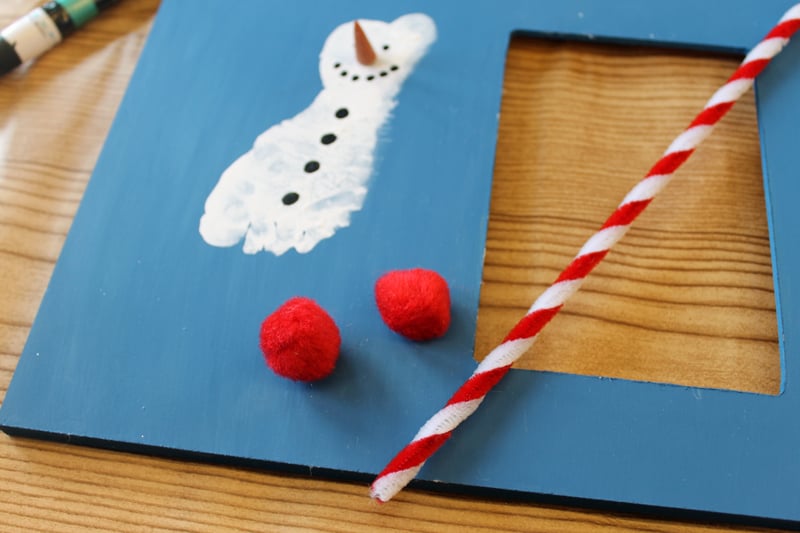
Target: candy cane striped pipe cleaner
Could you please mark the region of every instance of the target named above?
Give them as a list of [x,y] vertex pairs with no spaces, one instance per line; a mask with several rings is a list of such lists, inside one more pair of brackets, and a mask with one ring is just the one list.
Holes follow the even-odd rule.
[[478,366],[472,375],[454,394],[443,408],[427,421],[408,445],[402,449],[378,476],[371,486],[371,497],[383,502],[388,501],[416,476],[426,460],[432,456],[451,435],[454,429],[476,410],[486,395],[505,375],[516,360],[532,346],[541,330],[559,311],[570,296],[577,292],[587,275],[600,263],[612,246],[622,238],[636,218],[668,183],[677,169],[683,164],[740,97],[752,86],[754,79],[783,48],[791,37],[800,27],[800,3],[788,11],[762,41],[749,52],[742,63],[729,79],[711,98],[685,131],[679,135],[645,177],[628,194],[599,230],[584,245],[577,255],[551,286],[542,293],[526,314],[513,328],[506,337]]

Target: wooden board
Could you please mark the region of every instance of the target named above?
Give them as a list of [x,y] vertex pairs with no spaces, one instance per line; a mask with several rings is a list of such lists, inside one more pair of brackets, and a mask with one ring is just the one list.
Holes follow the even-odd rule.
[[402,437],[401,436],[401,438],[402,438]]

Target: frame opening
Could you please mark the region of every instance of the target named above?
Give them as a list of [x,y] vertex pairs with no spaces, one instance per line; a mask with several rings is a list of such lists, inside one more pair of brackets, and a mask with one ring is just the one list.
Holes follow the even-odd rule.
[[[776,395],[780,391],[781,371],[771,259],[754,94],[750,92],[739,102],[631,228],[516,365],[517,369],[549,371]],[[742,57],[713,53],[600,43],[542,39],[513,34],[508,50],[476,341],[476,358],[480,359],[494,347],[601,224],[737,66]]]

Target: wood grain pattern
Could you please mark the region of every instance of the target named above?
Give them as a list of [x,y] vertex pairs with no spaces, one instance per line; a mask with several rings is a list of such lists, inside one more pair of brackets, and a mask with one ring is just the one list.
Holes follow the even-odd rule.
[[[780,366],[772,273],[753,93],[749,93],[732,111],[605,260],[516,366],[524,368],[776,394],[780,387]],[[479,358],[492,349],[620,202],[731,73],[741,59],[593,44],[564,43],[515,39],[508,58],[476,348]]]
[[[774,308],[751,104],[725,120],[730,142],[710,143],[682,173],[678,184],[654,205],[628,237],[544,339],[526,367],[683,382],[714,383],[750,390],[774,391],[778,379],[774,366],[758,367],[775,355]],[[628,185],[650,164],[729,70],[730,61],[715,59],[690,67],[683,56],[633,54],[621,61],[612,50],[515,42],[510,56],[481,311],[478,340],[479,353],[503,333],[610,210]],[[366,486],[139,456],[0,436],[0,530],[319,531],[729,531],[724,525],[682,523],[549,506],[474,499],[408,490],[383,507],[369,501]],[[122,3],[33,65],[0,80],[0,398],[4,395],[75,211],[158,6],[158,0]],[[646,78],[639,70],[672,68],[669,101],[657,119],[640,124],[619,119],[619,99],[587,85],[587,78],[603,78],[605,68],[622,62],[621,77]],[[30,0],[6,0],[0,4],[1,26],[38,4]],[[693,362],[702,347],[737,354],[734,361]],[[637,105],[633,118],[652,108],[650,100],[631,85],[627,97]],[[734,209],[719,208],[714,221],[707,211],[716,201],[714,190]],[[667,355],[647,351],[653,342],[676,348]],[[733,365],[748,365],[746,376],[739,377]],[[534,91],[530,81],[541,78],[542,93]],[[622,158],[622,144],[639,155]],[[675,118],[675,127],[651,123]],[[635,133],[612,130],[627,124]],[[696,76],[678,78],[689,67]],[[753,320],[764,327],[742,326]],[[640,350],[646,357],[625,355]]]

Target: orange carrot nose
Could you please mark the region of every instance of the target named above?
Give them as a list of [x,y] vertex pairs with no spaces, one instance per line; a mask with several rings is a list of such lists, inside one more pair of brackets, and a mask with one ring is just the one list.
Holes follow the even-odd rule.
[[354,21],[354,32],[356,55],[358,61],[364,65],[372,65],[376,59],[376,54],[365,33],[357,21]]

